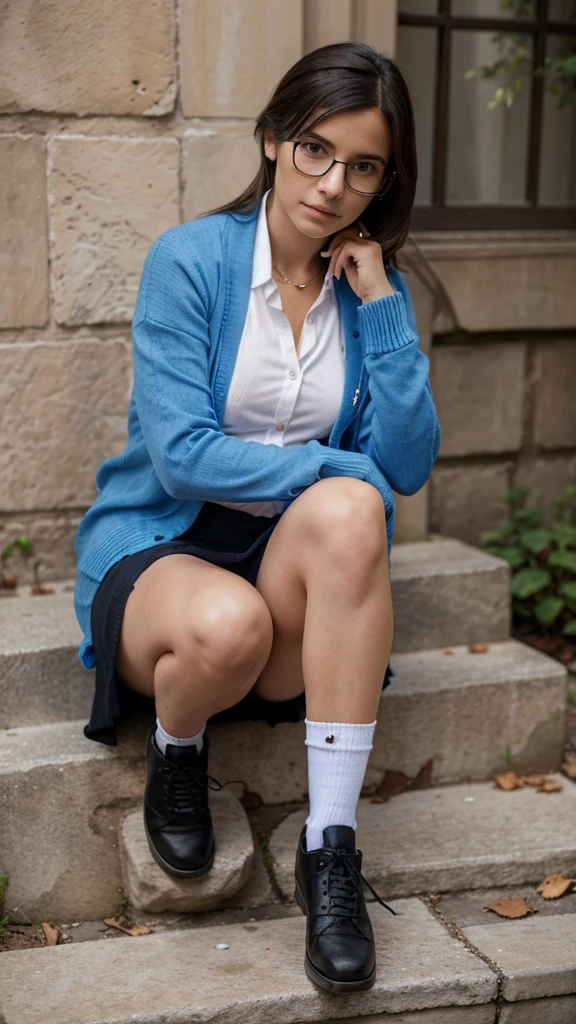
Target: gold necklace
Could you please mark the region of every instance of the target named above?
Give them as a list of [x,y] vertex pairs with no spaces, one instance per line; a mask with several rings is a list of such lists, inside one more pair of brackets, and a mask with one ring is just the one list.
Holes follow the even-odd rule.
[[324,269],[322,266],[319,271],[318,271],[306,282],[301,284],[297,283],[291,281],[280,272],[278,267],[273,263],[272,264],[273,268],[275,269],[282,280],[283,283],[288,283],[298,288],[303,289],[317,277]]

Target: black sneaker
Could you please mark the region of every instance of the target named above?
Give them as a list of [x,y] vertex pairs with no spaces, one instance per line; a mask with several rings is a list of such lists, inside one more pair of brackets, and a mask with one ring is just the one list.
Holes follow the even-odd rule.
[[306,847],[306,825],[300,835],[296,861],[296,898],[307,919],[305,970],[308,976],[316,985],[328,991],[341,993],[367,989],[374,984],[376,971],[374,937],[363,894],[363,881],[379,903],[391,912],[396,913],[378,895],[361,874],[362,854],[355,846],[355,831],[347,826],[331,826],[323,830],[324,848],[307,852]]
[[[155,723],[148,734],[146,783],[144,801],[144,825],[151,853],[154,859],[165,872],[178,878],[194,878],[206,874],[212,867],[215,849],[212,821],[208,801],[208,784],[210,777],[207,772],[209,742],[205,735],[202,749],[199,754],[195,745],[185,746],[167,745],[167,756],[163,755],[155,741]],[[214,779],[214,788],[222,788]]]

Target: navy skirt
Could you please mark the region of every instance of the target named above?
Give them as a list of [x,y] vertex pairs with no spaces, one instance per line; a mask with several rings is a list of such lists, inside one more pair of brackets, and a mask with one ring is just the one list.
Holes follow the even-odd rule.
[[[123,557],[110,568],[99,586],[92,605],[91,618],[92,639],[96,658],[95,690],[90,719],[83,731],[87,738],[113,746],[117,745],[116,720],[135,714],[155,715],[155,699],[143,696],[122,683],[116,672],[117,651],[125,605],[139,575],[158,558],[174,553],[185,553],[199,557],[241,576],[255,586],[260,564],[268,541],[281,516],[261,517],[210,502],[205,502],[196,520],[188,530],[172,540]],[[212,716],[211,721],[263,720],[274,726],[278,722],[303,721],[306,715],[305,694],[288,701],[272,702],[249,693],[233,707]],[[388,665],[382,689],[388,685],[393,674]]]

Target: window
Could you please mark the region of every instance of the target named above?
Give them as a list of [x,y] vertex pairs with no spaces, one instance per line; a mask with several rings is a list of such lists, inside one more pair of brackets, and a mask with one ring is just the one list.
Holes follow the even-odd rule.
[[412,229],[576,229],[576,0],[399,0],[397,61],[408,82],[414,106],[419,164],[419,181],[412,221]]

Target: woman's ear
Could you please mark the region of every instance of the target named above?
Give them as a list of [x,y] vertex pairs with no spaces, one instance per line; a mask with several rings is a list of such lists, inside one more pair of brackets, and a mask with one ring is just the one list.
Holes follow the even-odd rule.
[[277,158],[277,146],[271,132],[267,127],[264,134],[264,149],[266,157],[271,161],[275,161]]

